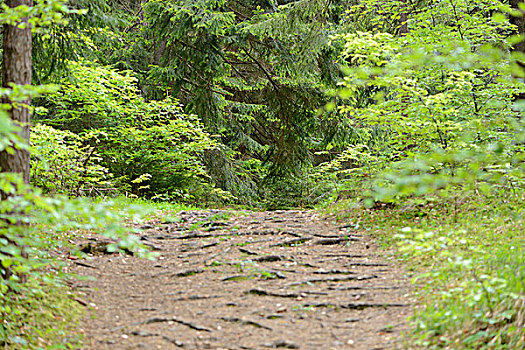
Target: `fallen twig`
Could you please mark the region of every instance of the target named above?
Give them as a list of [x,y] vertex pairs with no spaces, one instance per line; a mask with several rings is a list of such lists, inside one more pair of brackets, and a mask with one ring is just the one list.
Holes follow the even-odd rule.
[[267,256],[262,256],[252,259],[253,261],[260,262],[271,262],[280,261],[285,259],[285,257],[281,255],[265,255]]
[[259,328],[270,330],[270,331],[274,329],[271,328],[254,321],[250,320],[244,320],[239,318],[231,317],[221,317],[221,320],[228,322],[232,322],[239,323],[243,325],[248,325],[253,326]]
[[219,295],[214,295],[210,296],[204,295],[194,295],[190,296],[173,299],[173,301],[179,301],[198,300],[203,300],[210,299],[221,298],[221,296]]
[[342,244],[347,243],[353,241],[360,241],[360,239],[352,237],[342,237],[340,238],[330,238],[320,239],[313,242],[313,244],[318,245],[331,245]]
[[305,284],[317,283],[322,282],[339,282],[344,281],[359,280],[359,281],[363,280],[367,280],[377,278],[377,276],[373,275],[367,275],[363,276],[356,276],[336,277],[324,278],[304,280],[305,281],[295,282],[288,285],[291,286],[295,286]]
[[407,307],[411,305],[406,304],[390,303],[392,304],[386,303],[356,303],[340,304],[336,304],[328,302],[322,302],[320,303],[311,303],[303,304],[303,306],[308,307],[333,307],[346,309],[359,310],[363,310],[369,308],[378,308],[399,307]]
[[321,270],[314,271],[313,274],[355,274],[355,271],[347,270],[340,270],[336,269],[326,270],[321,269]]
[[183,320],[173,317],[153,317],[149,319],[148,320],[133,324],[132,325],[134,326],[144,324],[160,323],[172,321],[188,327],[195,330],[208,332],[212,332],[212,330],[199,325],[194,324],[187,321]]
[[300,238],[287,240],[283,242],[277,243],[270,246],[272,247],[282,247],[298,245],[302,244],[312,239],[311,237],[304,237]]
[[251,251],[245,248],[240,247],[238,248],[240,252],[250,255],[259,255],[258,253]]
[[81,266],[93,269],[99,269],[98,267],[87,264],[80,261],[75,261],[75,264]]
[[273,292],[265,290],[255,288],[250,290],[244,293],[249,294],[264,296],[280,297],[285,298],[298,298],[300,294],[294,293],[283,293]]

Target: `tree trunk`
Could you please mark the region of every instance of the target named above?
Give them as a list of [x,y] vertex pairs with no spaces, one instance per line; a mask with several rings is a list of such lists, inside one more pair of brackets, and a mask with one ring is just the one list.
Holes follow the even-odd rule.
[[[517,27],[517,34],[523,36],[525,33],[525,17],[523,16],[523,12],[518,5],[518,4],[523,1],[519,0],[510,0],[509,4],[510,4],[511,8],[518,11],[522,14],[521,16],[510,16],[510,23]],[[523,40],[513,45],[513,51],[517,51],[525,53],[525,41]]]
[[[399,21],[398,24],[399,25],[398,30],[400,37],[404,37],[409,33],[408,28],[408,15],[407,0],[401,0],[400,7]],[[408,116],[406,110],[410,102],[410,98],[406,95],[401,97],[401,112],[402,116],[406,118]]]
[[[525,34],[525,19],[523,11],[519,8],[518,4],[523,1],[519,0],[510,0],[509,3],[512,9],[519,11],[521,14],[521,16],[510,16],[509,20],[511,24],[515,25],[517,28],[517,34],[523,37]],[[520,52],[525,54],[525,40],[521,40],[520,42],[514,44],[510,51],[516,52]],[[525,93],[518,93],[513,96],[513,101],[525,99]],[[517,72],[513,71],[512,74],[516,80],[524,81],[523,75]],[[525,62],[521,61],[516,62],[520,67],[520,69],[525,71]]]
[[[32,35],[30,26],[26,24],[25,28],[19,28],[18,26],[4,25],[3,32],[3,50],[2,83],[3,87],[10,88],[10,83],[18,85],[30,85],[32,78]],[[0,171],[5,172],[18,173],[22,175],[25,183],[29,183],[30,177],[30,154],[28,150],[22,149],[15,149],[14,154],[10,154],[6,151],[0,152]],[[29,106],[31,102],[30,98],[16,104],[4,98],[2,102],[11,105],[9,112],[11,118],[15,123],[21,127],[20,136],[29,145],[30,121],[30,113]],[[33,7],[33,0],[6,0],[5,2],[8,7],[13,8],[23,5]],[[27,23],[27,18],[21,21]]]
[[399,22],[399,35],[402,37],[407,35],[408,33],[408,22],[407,24],[408,19],[408,15],[407,10],[408,12],[406,0],[403,0],[400,7]]
[[[32,35],[31,28],[26,17],[21,23],[27,23],[23,28],[19,28],[18,25],[4,25],[3,32],[3,60],[1,74],[3,88],[11,88],[11,84],[20,85],[31,85],[32,75]],[[28,150],[14,147],[14,152],[11,154],[6,151],[0,152],[0,172],[18,173],[22,175],[24,182],[28,184],[30,179],[30,154]],[[2,98],[1,102],[12,106],[8,112],[11,118],[20,128],[19,135],[29,145],[30,127],[30,113],[29,106],[32,100],[28,97],[25,101],[20,101],[14,102],[7,98]],[[5,4],[12,9],[22,5],[33,7],[33,0],[6,0]],[[0,278],[9,279],[13,274],[10,269],[2,267],[0,258]],[[0,196],[3,201],[6,198],[7,194],[0,191]],[[22,274],[19,277],[21,282],[26,282],[26,276]],[[22,246],[22,257],[27,257],[26,250]],[[8,240],[9,244],[17,244]]]

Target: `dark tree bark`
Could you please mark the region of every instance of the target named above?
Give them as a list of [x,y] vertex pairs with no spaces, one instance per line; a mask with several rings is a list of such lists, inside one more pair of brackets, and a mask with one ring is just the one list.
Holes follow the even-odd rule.
[[[31,27],[27,24],[22,29],[16,25],[4,25],[3,32],[3,60],[1,74],[3,87],[10,88],[10,84],[23,85],[31,85],[32,75],[32,36]],[[10,155],[7,151],[0,152],[0,172],[18,173],[22,175],[25,183],[29,183],[30,177],[30,154],[28,150],[24,149],[15,148],[14,153]],[[30,113],[29,106],[31,102],[30,98],[20,102],[14,103],[5,97],[1,102],[12,105],[9,111],[11,119],[22,129],[19,133],[22,138],[29,144],[30,124]],[[13,8],[23,5],[33,7],[33,0],[6,0],[5,3],[8,7]],[[0,259],[0,278],[9,279],[13,274],[11,270],[7,268],[2,268]],[[23,274],[19,276],[21,282],[25,282],[27,277]],[[22,257],[28,257],[24,247],[22,247]],[[0,196],[2,200],[6,198],[6,194],[0,191]],[[28,23],[29,19],[24,19],[22,23]],[[9,244],[15,244],[13,241]]]
[[400,37],[406,36],[409,32],[408,27],[408,0],[400,0],[399,5],[399,10],[398,29],[398,33]]
[[[9,88],[11,83],[19,85],[30,85],[32,77],[32,35],[30,26],[26,24],[25,28],[20,28],[15,25],[4,25],[3,32],[3,53],[2,76],[2,86]],[[5,151],[0,152],[0,171],[5,172],[18,173],[23,176],[24,182],[29,183],[30,177],[30,155],[28,150],[22,149],[16,149],[13,155]],[[30,122],[30,115],[29,106],[31,102],[30,97],[26,100],[15,104],[5,98],[2,102],[13,105],[9,112],[12,120],[21,127],[20,136],[29,144]],[[5,0],[7,6],[14,8],[22,5],[33,6],[33,0]],[[27,18],[23,22],[27,22]]]
[[[523,11],[519,8],[518,4],[523,1],[519,0],[510,0],[509,3],[512,9],[519,11],[521,14],[521,16],[510,16],[509,20],[511,24],[515,25],[517,28],[517,34],[521,36],[525,36],[525,19]],[[510,51],[519,52],[525,54],[525,39],[513,45]],[[525,93],[519,93],[514,95],[513,100],[520,100],[525,99]],[[513,76],[517,79],[523,80],[523,76],[520,74],[515,74],[518,72],[512,72]],[[525,70],[525,61],[517,61],[517,64],[522,68],[520,69]]]
[[[509,4],[510,4],[511,8],[520,12],[522,15],[517,17],[515,16],[510,16],[510,23],[516,26],[517,26],[517,34],[521,35],[525,35],[525,18],[523,15],[523,11],[519,8],[518,4],[523,1],[519,0],[510,0]],[[521,41],[518,43],[514,44],[513,49],[513,51],[517,51],[525,53],[525,41]]]
[[[401,0],[400,6],[399,23],[398,21],[399,26],[398,31],[400,37],[405,37],[408,33],[408,17],[407,0]],[[408,96],[403,96],[401,99],[402,104],[401,106],[402,110],[401,112],[404,117],[407,117],[406,109],[409,104],[410,100]]]
[[399,35],[402,36],[406,36],[408,33],[408,22],[407,24],[408,18],[407,7],[406,0],[403,0],[400,7],[401,13],[400,11],[399,24]]

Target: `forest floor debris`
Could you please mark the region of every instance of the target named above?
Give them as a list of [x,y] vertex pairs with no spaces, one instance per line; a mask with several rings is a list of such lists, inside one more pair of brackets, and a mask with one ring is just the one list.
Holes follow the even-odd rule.
[[70,272],[95,278],[78,281],[80,296],[90,308],[81,326],[84,337],[84,349],[252,349],[277,348],[322,350],[337,349],[399,349],[404,347],[401,334],[408,327],[406,319],[412,313],[414,302],[410,297],[410,284],[404,272],[388,254],[378,248],[371,237],[348,227],[337,226],[312,211],[235,212],[208,210],[180,212],[177,222],[154,220],[143,226],[142,240],[154,245],[160,255],[156,261],[146,260],[125,254],[103,254],[97,250],[91,251],[83,262],[71,261],[69,267]]

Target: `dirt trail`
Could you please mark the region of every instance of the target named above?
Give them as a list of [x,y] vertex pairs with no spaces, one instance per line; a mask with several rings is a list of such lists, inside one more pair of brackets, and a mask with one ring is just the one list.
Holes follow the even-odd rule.
[[157,261],[142,260],[129,255],[92,254],[88,259],[71,262],[71,270],[81,275],[92,276],[97,280],[78,281],[75,286],[86,294],[80,302],[92,303],[92,310],[81,326],[81,331],[85,333],[85,349],[265,349],[272,348],[325,350],[332,349],[395,349],[403,347],[399,340],[401,331],[406,327],[406,318],[412,310],[412,303],[407,296],[409,284],[402,271],[395,266],[395,260],[382,258],[383,253],[370,238],[347,227],[335,226],[330,222],[319,218],[315,211],[240,212],[234,215],[221,210],[180,212],[180,222],[172,223],[157,221],[144,226],[141,240],[162,254]]

